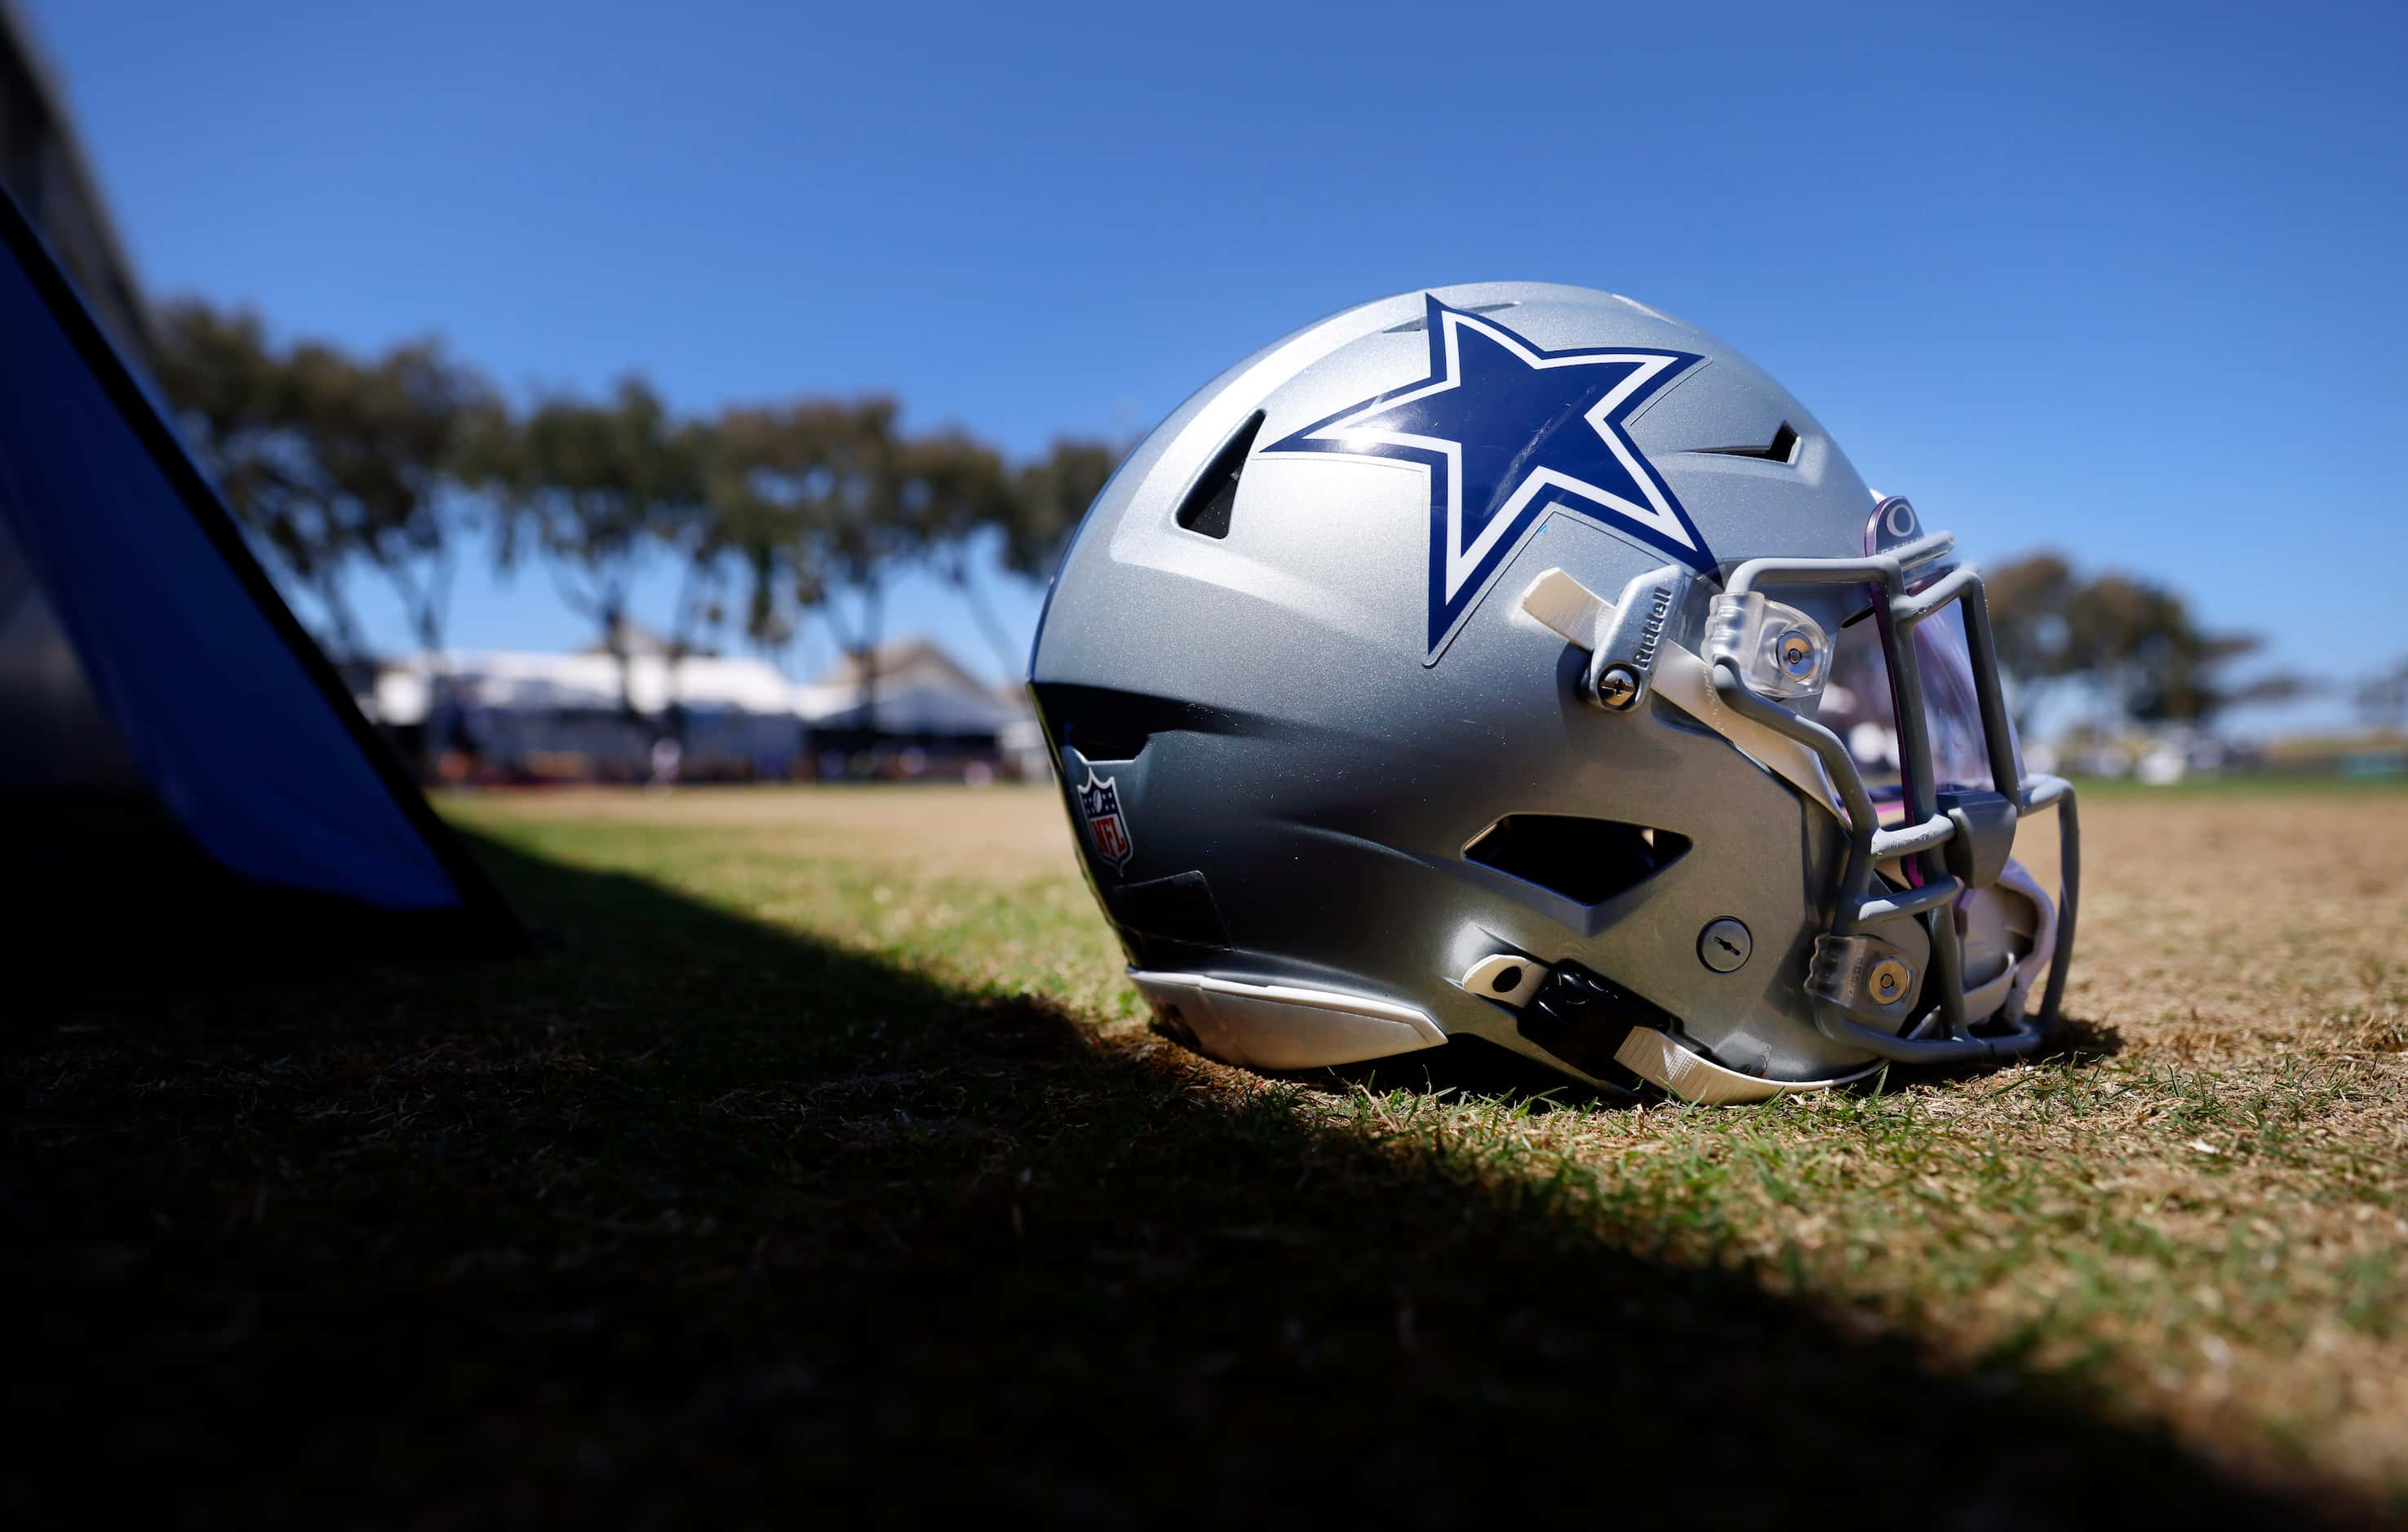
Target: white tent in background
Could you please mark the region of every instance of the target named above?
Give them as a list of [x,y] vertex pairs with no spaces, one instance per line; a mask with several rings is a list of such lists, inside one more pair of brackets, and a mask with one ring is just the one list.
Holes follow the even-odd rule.
[[437,676],[445,708],[458,721],[434,720],[438,737],[462,736],[488,761],[526,767],[552,760],[624,773],[639,772],[673,703],[683,710],[684,752],[689,774],[785,775],[801,745],[793,685],[773,665],[756,658],[699,655],[676,663],[650,645],[630,655],[624,696],[638,716],[630,720],[623,709],[620,662],[606,652],[453,651],[400,655],[380,667],[369,705],[379,723],[401,730],[428,727]]
[[880,650],[869,701],[865,706],[859,667],[850,657],[811,683],[796,685],[761,658],[695,655],[672,664],[657,639],[633,633],[624,704],[620,663],[608,652],[452,651],[399,655],[382,665],[361,704],[380,724],[406,734],[423,731],[437,747],[464,747],[486,768],[532,779],[641,778],[654,740],[668,732],[671,706],[683,709],[683,776],[780,778],[795,773],[841,776],[858,768],[867,752],[883,773],[953,775],[977,767],[1042,778],[1047,757],[1033,710],[1016,687],[990,688],[927,638],[907,638]]
[[989,688],[929,639],[912,637],[882,647],[875,652],[867,697],[863,692],[864,666],[849,655],[816,680],[796,689],[796,707],[805,723],[807,748],[819,754],[838,755],[867,747],[873,734],[882,749],[920,751],[924,756],[1003,760],[1034,713],[1025,699]]

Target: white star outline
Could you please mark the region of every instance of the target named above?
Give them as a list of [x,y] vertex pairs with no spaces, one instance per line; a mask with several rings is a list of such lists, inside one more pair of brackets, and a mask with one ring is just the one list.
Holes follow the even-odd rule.
[[[1689,363],[1690,358],[1635,352],[1606,351],[1542,358],[1513,335],[1469,314],[1440,306],[1446,374],[1402,394],[1376,401],[1311,434],[1304,439],[1407,447],[1441,455],[1447,465],[1445,564],[1442,584],[1445,602],[1451,605],[1535,498],[1555,490],[1587,500],[1695,552],[1698,547],[1670,505],[1655,475],[1641,461],[1623,433],[1609,422],[1613,412],[1668,369]],[[1362,427],[1358,422],[1460,386],[1460,329],[1469,325],[1533,369],[1620,363],[1636,365],[1636,370],[1591,407],[1583,416],[1649,497],[1645,506],[1548,467],[1531,470],[1469,548],[1464,547],[1460,441]],[[1401,463],[1427,482],[1428,465],[1410,461]]]

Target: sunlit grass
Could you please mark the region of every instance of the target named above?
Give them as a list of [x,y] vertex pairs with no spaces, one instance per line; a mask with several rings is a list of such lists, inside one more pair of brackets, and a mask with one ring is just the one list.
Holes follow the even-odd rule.
[[[2101,880],[2109,910],[2087,926],[2075,1011],[2108,1021],[2112,1055],[2077,1030],[2066,1052],[1994,1075],[1886,1078],[1866,1092],[1785,1098],[1746,1110],[1602,1106],[1535,1076],[1498,1095],[1426,1082],[1419,1058],[1278,1082],[1193,1060],[1197,1077],[1433,1174],[1580,1223],[1647,1258],[1750,1271],[1765,1285],[1907,1336],[1953,1366],[2039,1369],[2077,1381],[2106,1407],[2205,1432],[2219,1452],[2291,1464],[2305,1456],[2382,1491],[2408,1483],[2408,1348],[2397,1343],[2408,1317],[2408,1218],[2400,1184],[2408,1158],[2408,1073],[2398,966],[2408,961],[2400,881],[2347,917],[2357,953],[2336,961],[2323,908],[2252,892],[2286,916],[2238,950],[2190,935],[2180,949],[2136,953],[2114,915],[2126,882],[2163,900],[2110,823],[2092,832],[2125,870]],[[1065,852],[982,878],[904,876],[908,835],[888,858],[796,868],[741,853],[742,831],[568,831],[569,839],[730,909],[808,929],[986,995],[1040,995],[1094,1022],[1106,1046],[1140,1047],[1145,1026],[1111,944]],[[2315,817],[2310,833],[2408,852],[2408,799],[2380,799],[2386,817],[2369,826],[2368,789],[2332,798],[2286,794],[2285,807]],[[2134,826],[2172,877],[2190,866],[2229,793],[2143,798],[2132,808],[2168,821]],[[2214,973],[2220,963],[2240,1002],[2267,1009],[2227,1028],[2198,1025],[2202,993],[2164,972]],[[2312,881],[2331,869],[2312,840],[2268,827],[2290,847],[2286,865],[2254,870]],[[1054,815],[1050,800],[1011,810]]]
[[[45,1403],[26,1460],[72,1422],[127,1462],[171,1465],[219,1520],[253,1521],[301,1496],[380,1496],[401,1520],[538,1504],[593,1513],[757,1511],[766,1482],[933,1512],[955,1491],[1057,1520],[1246,1512],[1334,1474],[1354,1507],[1420,1524],[1561,1507],[1561,1465],[1588,1461],[1610,1430],[1618,1462],[1681,1466],[1619,1496],[1690,1507],[1710,1439],[1745,1439],[1752,1472],[1714,1480],[1718,1516],[1794,1519],[1794,1488],[1852,1463],[1848,1503],[1869,1519],[2277,1521],[2372,1514],[2408,1487],[2408,1209],[2402,1206],[2408,802],[2133,800],[2089,815],[2094,882],[2064,1052],[1995,1074],[1885,1077],[1870,1088],[1732,1109],[1612,1105],[1496,1057],[1428,1053],[1334,1072],[1270,1078],[1202,1060],[1152,1032],[1074,864],[1050,793],[799,792],[461,797],[447,801],[541,941],[517,963],[275,972],[152,1000],[93,992],[56,1002],[11,1056],[21,1185],[7,1244],[40,1313],[12,1385]],[[1950,1451],[1899,1454],[1924,1426]]]

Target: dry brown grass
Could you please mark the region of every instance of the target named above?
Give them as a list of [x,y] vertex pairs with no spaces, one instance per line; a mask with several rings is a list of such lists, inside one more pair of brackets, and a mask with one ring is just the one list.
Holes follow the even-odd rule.
[[[2408,1124],[2408,795],[2116,795],[2087,809],[2082,948],[2068,998],[2070,1054],[1990,1075],[1891,1080],[1883,1096],[1809,1096],[1747,1113],[1682,1108],[1517,1112],[1510,1098],[1388,1095],[1381,1081],[1420,1075],[1417,1062],[1302,1081],[1295,1108],[1412,1153],[1441,1141],[1497,1179],[1580,1167],[1617,1239],[1664,1259],[1755,1268],[1768,1285],[1828,1307],[1844,1324],[1912,1337],[1942,1366],[1978,1374],[2006,1366],[2075,1382],[2112,1414],[2167,1425],[2204,1453],[2274,1482],[2318,1479],[2385,1499],[2408,1492],[2408,1208],[2400,1195]],[[1091,919],[1055,801],[1048,792],[831,791],[776,795],[561,795],[511,802],[509,820],[621,823],[849,862],[869,873],[869,898],[841,888],[789,913],[855,945],[982,987],[1031,990],[1105,1021],[1105,1047],[1156,1051],[1101,944],[1080,940],[1075,963],[1028,983],[1046,934]],[[1044,911],[1034,939],[965,940],[962,887],[983,884]],[[1244,1095],[1266,1081],[1199,1059],[1181,1063],[1210,1088]]]
[[[1891,1080],[1883,1095],[1797,1098],[1751,1112],[1681,1108],[1526,1112],[1506,1098],[1387,1094],[1381,1081],[1422,1077],[1417,1061],[1302,1081],[1295,1109],[1413,1154],[1440,1142],[1490,1180],[1579,1170],[1616,1239],[1661,1259],[1753,1268],[1768,1285],[1827,1307],[1845,1324],[1911,1337],[1942,1366],[1978,1374],[2006,1367],[2073,1383],[2110,1414],[2168,1426],[2203,1453],[2274,1482],[2320,1481],[2386,1500],[2408,1494],[2408,794],[2120,793],[2087,806],[2081,951],[2069,994],[2069,1053],[1997,1074]],[[1103,1021],[1107,1048],[1157,1049],[1097,941],[1061,942],[1075,960],[1037,972],[1049,934],[1092,920],[1050,792],[834,792],[563,796],[512,802],[508,819],[622,822],[844,859],[872,872],[870,898],[840,889],[789,913],[855,945],[975,986],[1039,993]],[[984,941],[963,927],[964,888],[982,885],[1045,914],[1034,932]],[[1182,1064],[1215,1091],[1260,1092],[1260,1077],[1191,1058]]]
[[[932,789],[477,795],[447,802],[548,946],[515,964],[274,973],[139,1002],[63,1001],[9,1037],[11,1196],[0,1201],[0,1267],[36,1317],[6,1388],[26,1427],[0,1479],[0,1511],[86,1517],[140,1486],[174,1487],[187,1521],[253,1525],[335,1505],[352,1522],[765,1519],[774,1507],[872,1495],[898,1519],[939,1514],[963,1495],[1052,1521],[1222,1518],[1328,1502],[1404,1525],[1614,1509],[1792,1521],[1835,1506],[1878,1525],[2273,1525],[2408,1521],[2408,794],[2098,795],[2086,802],[2087,896],[2065,1052],[2029,1065],[1731,1110],[1613,1106],[1447,1052],[1341,1072],[1274,1080],[1198,1059],[1148,1030],[1047,791]],[[1609,1438],[1628,1461],[1586,1472]]]
[[2086,813],[2082,940],[2068,1001],[2070,1055],[1985,1076],[1893,1081],[1894,1098],[1806,1097],[1752,1113],[1678,1109],[1549,1114],[1528,1139],[1598,1169],[1631,1238],[1683,1250],[1690,1259],[1753,1262],[1768,1281],[1914,1337],[1948,1366],[1978,1372],[2002,1360],[2080,1378],[2112,1413],[2166,1424],[2201,1453],[2274,1481],[2326,1477],[2392,1503],[2408,1484],[2408,795],[2241,797],[2115,795]]
[[2132,1058],[2263,1064],[2299,1049],[2329,1057],[2396,1052],[2408,990],[2408,796],[2115,797],[2090,814],[2083,953],[2071,992],[2076,1011],[2123,1027]]

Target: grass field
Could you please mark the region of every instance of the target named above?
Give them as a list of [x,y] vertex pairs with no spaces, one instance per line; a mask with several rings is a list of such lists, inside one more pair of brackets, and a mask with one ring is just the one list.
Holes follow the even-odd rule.
[[528,960],[210,977],[126,973],[43,996],[7,1026],[10,1164],[0,1244],[20,1327],[7,1371],[14,1427],[0,1511],[54,1523],[151,1502],[189,1524],[795,1521],[841,1506],[884,1522],[969,1505],[1079,1525],[1230,1517],[1443,1525],[1501,1516],[1947,1526],[2408,1522],[2408,792],[2102,795],[2086,816],[2090,882],[2063,1053],[2033,1066],[1731,1110],[1612,1107],[1458,1049],[1341,1074],[1271,1080],[1199,1060],[1150,1033],[1078,876],[1051,795],[1002,789],[481,797],[444,805],[546,944]]

